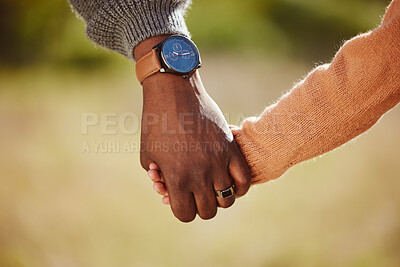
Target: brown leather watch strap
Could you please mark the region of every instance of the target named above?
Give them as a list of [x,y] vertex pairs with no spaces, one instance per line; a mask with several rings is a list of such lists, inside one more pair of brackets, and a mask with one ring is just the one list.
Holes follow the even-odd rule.
[[161,65],[158,58],[156,49],[152,49],[151,51],[137,61],[136,66],[136,75],[139,81],[141,85],[145,79],[150,76],[157,72],[161,69]]

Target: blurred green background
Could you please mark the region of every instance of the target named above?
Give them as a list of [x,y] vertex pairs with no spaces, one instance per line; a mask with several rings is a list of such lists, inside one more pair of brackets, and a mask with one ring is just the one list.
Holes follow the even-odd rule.
[[[139,142],[139,133],[128,135],[119,131],[114,135],[103,135],[99,126],[91,128],[87,135],[82,134],[82,115],[88,113],[141,114],[141,90],[135,78],[133,64],[119,55],[94,47],[85,37],[83,23],[72,14],[65,0],[0,0],[0,267],[29,266],[337,266],[400,266],[400,167],[398,156],[400,145],[400,111],[398,107],[386,114],[380,122],[358,140],[320,158],[294,167],[278,180],[254,187],[230,209],[220,211],[216,218],[210,221],[197,220],[190,224],[182,224],[173,217],[168,207],[162,205],[140,165],[138,152],[81,152],[85,143],[101,142],[102,146]],[[345,39],[378,26],[388,1],[362,0],[195,0],[186,18],[189,28],[202,53],[204,67],[201,71],[205,86],[232,123],[238,124],[243,118],[257,114],[288,90],[316,64],[329,61]]]

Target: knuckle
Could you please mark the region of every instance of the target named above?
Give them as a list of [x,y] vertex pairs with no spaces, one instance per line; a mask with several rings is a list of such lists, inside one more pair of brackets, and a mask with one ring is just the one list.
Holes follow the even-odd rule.
[[191,172],[192,175],[198,177],[204,177],[207,175],[207,171],[204,168],[196,167],[192,169]]
[[237,186],[235,191],[235,195],[236,197],[240,197],[244,195],[245,195],[248,190],[248,188],[244,187]]
[[224,202],[220,203],[220,207],[224,209],[226,209],[230,207],[234,204],[235,200],[235,198],[234,197],[230,197],[233,199],[228,201],[222,201]]
[[191,214],[187,214],[178,216],[177,217],[180,221],[184,223],[188,223],[193,221],[195,219],[196,215],[195,213]]
[[246,177],[241,177],[240,179],[236,179],[235,182],[236,186],[242,189],[245,189],[249,187],[251,182],[251,179]]
[[199,212],[199,216],[204,220],[209,220],[215,217],[217,213],[217,209],[214,209],[210,210],[204,213],[202,213],[200,214]]
[[212,184],[212,180],[211,180],[210,176],[206,175],[202,176],[196,177],[193,177],[193,181],[194,179],[196,180],[197,188],[204,190],[205,190],[209,189]]
[[174,175],[170,175],[170,182],[171,186],[177,190],[182,191],[187,189],[188,187],[189,179],[186,179],[185,176],[181,175],[173,174]]
[[235,183],[235,181],[230,178],[230,177],[223,174],[218,175],[218,174],[213,176],[213,181],[215,189],[216,190],[223,190],[227,189]]
[[171,205],[172,211],[175,217],[182,222],[186,223],[190,222],[194,220],[196,216],[196,209],[191,209],[193,208],[189,206],[185,206],[184,203],[180,202],[172,202]]
[[217,203],[214,199],[214,201],[211,199],[205,199],[201,200],[196,203],[199,216],[200,217],[204,220],[208,220],[213,218],[216,216],[217,212]]
[[204,220],[209,220],[213,218],[217,215],[217,207],[214,203],[214,206],[210,207],[209,207],[204,211],[200,213],[199,211],[199,214],[200,218],[202,218]]

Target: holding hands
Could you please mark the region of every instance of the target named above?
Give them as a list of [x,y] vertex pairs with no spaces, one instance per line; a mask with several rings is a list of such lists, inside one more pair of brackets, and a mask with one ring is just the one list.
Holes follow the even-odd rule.
[[[253,183],[260,183],[275,179],[296,164],[323,154],[349,141],[371,128],[383,114],[397,105],[400,100],[400,0],[391,1],[380,26],[372,31],[359,35],[344,43],[330,64],[318,66],[278,101],[269,107],[255,120],[245,120],[236,138],[241,146],[240,150],[219,108],[204,89],[197,69],[202,65],[196,45],[188,38],[189,34],[183,16],[192,1],[186,0],[163,1],[147,0],[121,0],[117,1],[89,0],[69,0],[76,11],[86,22],[88,37],[96,43],[136,61],[136,74],[143,87],[143,105],[141,143],[141,164],[153,181],[155,190],[164,196],[163,203],[170,204],[175,217],[184,222],[190,222],[198,215],[205,220],[215,216],[218,206],[226,208],[232,205],[236,197],[244,195],[249,190],[251,174],[246,159],[252,167]],[[247,156],[245,161],[241,151]]]
[[[198,214],[203,219],[211,219],[217,214],[217,207],[228,208],[234,203],[235,197],[244,195],[248,191],[250,184],[250,172],[246,162],[237,145],[220,109],[206,92],[201,81],[199,73],[195,70],[185,79],[180,76],[166,73],[157,73],[143,80],[143,106],[141,144],[141,165],[153,175],[155,170],[162,170],[162,183],[156,183],[155,187],[165,194],[168,187],[168,194],[163,201],[170,203],[174,215],[183,222],[191,222]],[[163,37],[155,37],[142,42],[135,50],[135,56],[139,58],[149,51]],[[216,196],[217,191],[223,191],[221,197]],[[235,190],[231,190],[234,186]]]

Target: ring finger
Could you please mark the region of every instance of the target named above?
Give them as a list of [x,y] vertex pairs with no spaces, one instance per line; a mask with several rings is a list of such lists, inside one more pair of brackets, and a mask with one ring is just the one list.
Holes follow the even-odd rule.
[[[216,193],[216,198],[219,206],[223,208],[227,208],[233,205],[235,201],[235,195],[233,187],[234,183],[228,173],[224,174],[226,175],[220,175],[215,177],[220,177],[220,179],[214,181],[214,189]],[[217,193],[220,192],[220,193],[218,197]]]

